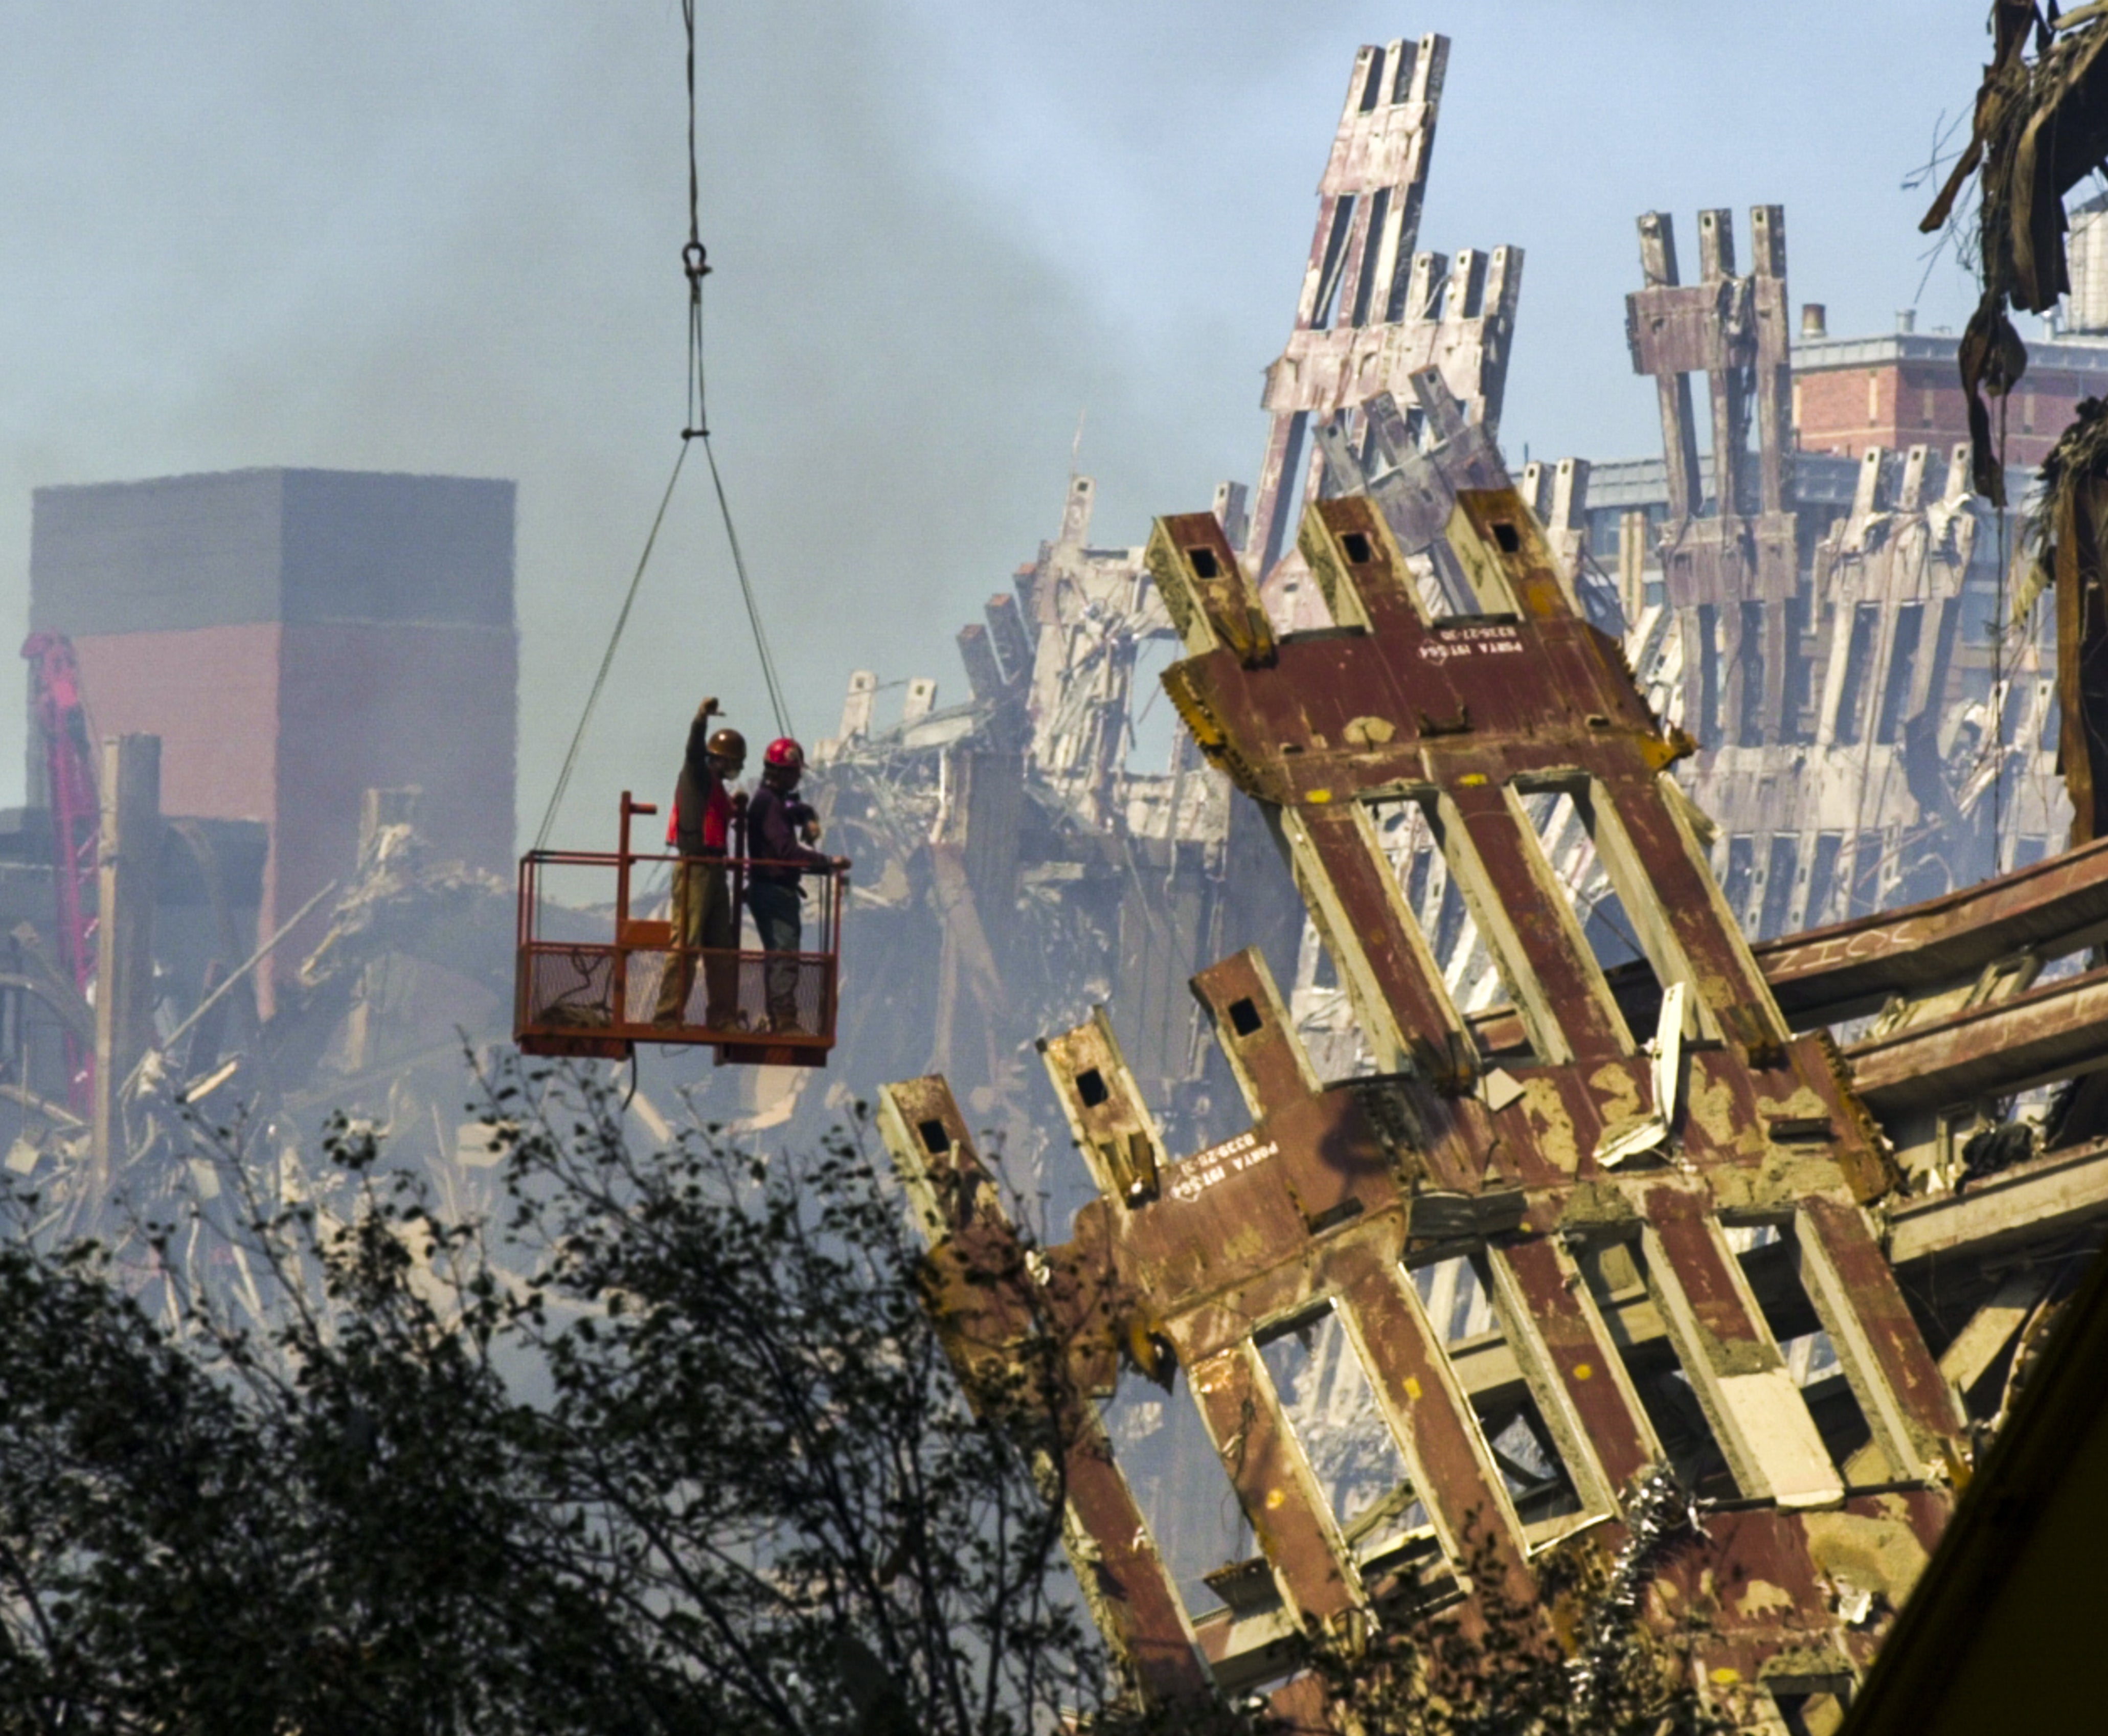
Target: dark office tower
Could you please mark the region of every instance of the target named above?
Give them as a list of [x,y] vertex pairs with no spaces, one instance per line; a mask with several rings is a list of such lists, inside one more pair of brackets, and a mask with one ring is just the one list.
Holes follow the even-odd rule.
[[[422,827],[439,853],[508,873],[514,842],[517,653],[513,599],[515,484],[502,480],[288,469],[261,470],[38,489],[34,502],[30,627],[72,637],[96,734],[149,732],[162,737],[162,805],[168,814],[258,819],[269,826],[270,845],[259,922],[265,935],[354,861],[362,791],[371,787],[422,787]],[[313,937],[297,931],[281,949],[273,975],[282,981]],[[42,751],[31,741],[31,802],[42,800]]]

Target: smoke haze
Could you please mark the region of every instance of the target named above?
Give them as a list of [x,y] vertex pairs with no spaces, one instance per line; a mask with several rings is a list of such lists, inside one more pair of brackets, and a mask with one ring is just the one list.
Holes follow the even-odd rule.
[[[704,3],[704,154],[713,430],[798,728],[809,739],[831,733],[848,670],[939,677],[940,704],[965,695],[951,634],[1055,526],[1079,413],[1082,467],[1100,478],[1099,539],[1139,541],[1151,513],[1203,507],[1218,480],[1252,480],[1263,444],[1259,373],[1286,333],[1314,213],[1313,195],[1357,44],[1438,29],[1455,39],[1420,245],[1445,252],[1514,242],[1527,253],[1502,440],[1511,455],[1620,457],[1655,449],[1653,389],[1628,372],[1621,296],[1637,282],[1634,217],[1659,207],[1692,234],[1697,206],[1785,204],[1795,297],[1827,302],[1833,333],[1881,331],[1915,301],[1922,327],[1962,323],[1969,286],[1944,259],[1921,295],[1922,190],[1898,185],[1929,153],[1938,115],[1966,114],[1980,64],[1980,5],[1480,5],[993,3],[954,0],[715,7]],[[506,476],[520,481],[518,579],[522,647],[520,828],[531,836],[676,449],[682,417],[686,193],[680,13],[676,0],[344,0],[291,7],[264,0],[14,0],[0,24],[0,609],[24,621],[32,487],[282,463]],[[660,790],[696,698],[716,691],[751,734],[772,733],[722,536],[699,465],[687,478],[556,836],[597,842],[617,789]],[[20,800],[22,708],[0,706],[0,800]]]

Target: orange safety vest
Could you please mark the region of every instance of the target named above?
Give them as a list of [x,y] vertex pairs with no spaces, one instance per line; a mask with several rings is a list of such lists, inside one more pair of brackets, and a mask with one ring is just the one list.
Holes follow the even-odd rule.
[[[732,809],[731,798],[722,781],[714,782],[705,808],[702,827],[704,848],[707,851],[723,854],[728,846],[730,823]],[[678,846],[680,820],[678,792],[669,805],[669,819],[665,839],[669,846]]]

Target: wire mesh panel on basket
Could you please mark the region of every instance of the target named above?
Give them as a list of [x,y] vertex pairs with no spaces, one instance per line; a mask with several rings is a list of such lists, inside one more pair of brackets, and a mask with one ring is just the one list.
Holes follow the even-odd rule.
[[738,1008],[749,1030],[787,1035],[822,1035],[831,1033],[832,959],[826,955],[781,953],[742,954]]
[[535,948],[530,955],[527,1014],[530,1024],[588,1030],[606,1027],[615,1020],[612,990],[615,954],[611,949],[576,947]]

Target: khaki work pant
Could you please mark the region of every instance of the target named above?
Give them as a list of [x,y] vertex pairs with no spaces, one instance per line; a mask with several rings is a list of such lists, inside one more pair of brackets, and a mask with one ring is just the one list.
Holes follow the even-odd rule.
[[696,973],[697,948],[709,954],[704,960],[706,1008],[703,1025],[715,1028],[726,1025],[736,1008],[738,993],[737,926],[723,863],[707,859],[683,859],[675,868],[671,920],[673,951],[669,955],[653,1020],[655,1024],[683,1024]]

